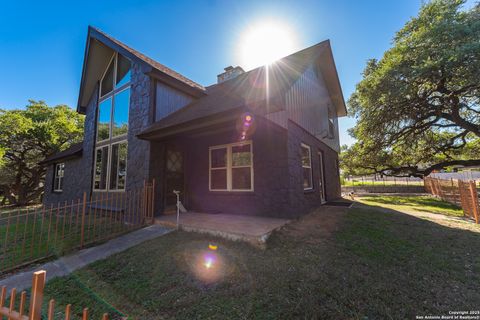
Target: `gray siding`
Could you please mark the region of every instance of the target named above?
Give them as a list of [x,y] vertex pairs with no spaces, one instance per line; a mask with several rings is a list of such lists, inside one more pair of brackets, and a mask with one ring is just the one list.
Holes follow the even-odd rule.
[[328,108],[334,108],[322,75],[316,73],[314,67],[309,67],[292,86],[285,94],[285,111],[279,111],[267,115],[267,118],[285,128],[288,128],[288,120],[292,120],[333,149],[339,152],[338,125],[338,121],[336,116],[334,120],[334,137],[328,138],[329,127],[328,114]]
[[178,91],[162,83],[158,82],[156,84],[155,111],[155,122],[178,110],[190,103],[193,99],[189,96]]

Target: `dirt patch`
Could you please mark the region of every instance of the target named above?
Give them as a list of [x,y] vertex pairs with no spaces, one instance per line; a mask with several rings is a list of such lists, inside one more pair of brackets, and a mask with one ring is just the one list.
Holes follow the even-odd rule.
[[279,235],[288,237],[292,239],[292,241],[299,242],[303,241],[314,244],[322,242],[330,238],[332,234],[338,230],[341,226],[346,213],[350,209],[343,207],[334,207],[324,206],[316,209],[298,220],[291,223],[279,231]]

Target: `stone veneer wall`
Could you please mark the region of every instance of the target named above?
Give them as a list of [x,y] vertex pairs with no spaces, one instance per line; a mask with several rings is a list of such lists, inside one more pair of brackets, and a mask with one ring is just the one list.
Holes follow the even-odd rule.
[[[126,190],[142,188],[144,180],[149,180],[150,142],[139,139],[135,136],[150,124],[150,90],[151,80],[145,73],[146,70],[144,65],[140,63],[132,62],[129,120],[128,145],[127,168],[127,181]],[[44,204],[51,204],[81,198],[85,190],[90,198],[92,193],[93,173],[96,127],[96,114],[98,98],[98,86],[91,98],[86,110],[84,132],[83,153],[81,158],[58,161],[65,163],[65,175],[63,192],[56,193],[52,191],[54,164],[48,165],[45,185]]]
[[[253,144],[254,191],[239,192],[209,191],[209,147],[217,145],[232,143],[238,141],[238,135],[235,131],[218,133],[191,139],[183,143],[183,148],[186,152],[186,188],[187,198],[185,202],[187,209],[203,212],[269,216],[274,217],[285,217],[291,214],[288,201],[287,156],[287,134],[285,130],[266,120],[258,119],[256,132],[251,139]],[[233,122],[230,127],[236,127]]]
[[[307,212],[316,206],[320,205],[320,197],[318,188],[320,173],[318,151],[323,152],[324,172],[324,179],[326,199],[328,201],[336,199],[341,196],[340,180],[338,168],[338,154],[333,150],[291,120],[288,124],[288,150],[289,172],[290,198],[290,204],[293,210],[297,211],[302,214]],[[311,147],[312,161],[313,183],[313,190],[303,191],[303,177],[301,161],[301,142]]]
[[84,130],[83,152],[82,157],[57,161],[65,163],[64,182],[63,192],[53,192],[53,186],[54,164],[48,164],[47,171],[45,182],[44,204],[54,204],[61,202],[75,200],[83,197],[83,192],[87,192],[87,196],[90,196],[92,188],[92,181],[95,134],[96,127],[95,126],[96,110],[98,98],[98,86],[92,95],[86,110]]
[[145,180],[149,179],[150,146],[150,142],[138,139],[136,135],[146,128],[151,123],[150,106],[150,91],[151,82],[150,77],[145,74],[146,69],[143,64],[132,62],[130,107],[129,118],[128,145],[127,168],[127,179],[126,190],[136,189],[142,187]]
[[[338,156],[336,152],[294,123],[290,121],[288,131],[265,119],[257,119],[257,130],[251,139],[253,144],[254,192],[239,192],[209,191],[209,146],[228,144],[237,141],[235,131],[217,133],[190,138],[171,140],[168,143],[185,152],[185,190],[187,197],[183,202],[187,210],[211,213],[221,213],[291,218],[299,217],[321,204],[318,191],[319,167],[318,151],[322,151],[324,155],[324,176],[327,201],[340,197],[340,184],[337,167]],[[166,143],[158,142],[152,144],[151,165],[151,174],[157,179],[156,208],[157,214],[163,210],[163,182],[164,152]],[[311,146],[314,190],[304,192],[300,146],[302,142]]]

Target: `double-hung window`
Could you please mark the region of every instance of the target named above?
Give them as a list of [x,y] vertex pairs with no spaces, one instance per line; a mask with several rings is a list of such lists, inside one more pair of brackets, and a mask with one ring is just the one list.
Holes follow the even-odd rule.
[[127,144],[128,122],[130,99],[130,85],[131,65],[128,59],[117,53],[115,53],[111,59],[107,68],[100,82],[100,96],[98,105],[97,122],[97,130],[95,156],[94,185],[94,190],[124,190],[126,182],[127,150]]
[[253,191],[253,160],[252,143],[250,141],[210,147],[209,152],[209,189],[212,191]]
[[56,192],[62,192],[63,190],[64,178],[65,164],[63,163],[57,163],[56,165],[55,163],[54,178],[54,184],[53,191]]
[[303,186],[304,190],[312,190],[313,188],[312,167],[311,154],[311,150],[310,146],[307,145],[302,143],[301,146],[301,158],[303,174]]

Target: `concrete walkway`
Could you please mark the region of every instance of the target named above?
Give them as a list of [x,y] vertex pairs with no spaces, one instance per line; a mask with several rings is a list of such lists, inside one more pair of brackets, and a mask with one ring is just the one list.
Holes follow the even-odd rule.
[[156,224],[148,227],[135,231],[113,239],[103,244],[82,250],[54,261],[29,269],[0,280],[0,286],[6,286],[9,290],[14,287],[17,289],[17,292],[31,287],[32,276],[33,272],[40,270],[46,270],[47,274],[47,281],[57,277],[64,276],[93,262],[107,258],[109,256],[127,249],[143,242],[163,235],[173,230]]
[[[255,216],[224,214],[211,214],[195,212],[180,213],[180,227],[182,230],[202,233],[206,233],[236,241],[245,241],[259,247],[264,248],[267,239],[273,231],[281,227],[290,222],[290,220],[284,219]],[[164,215],[156,218],[155,223],[161,225],[174,228],[176,227],[176,215]]]

